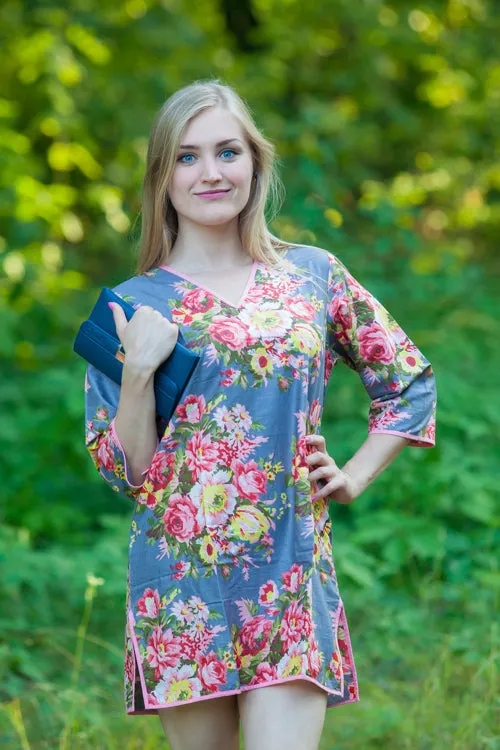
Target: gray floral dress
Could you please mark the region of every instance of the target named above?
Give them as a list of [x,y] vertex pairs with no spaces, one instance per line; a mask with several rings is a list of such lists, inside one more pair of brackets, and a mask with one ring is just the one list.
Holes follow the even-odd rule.
[[125,455],[114,427],[120,388],[89,364],[85,379],[86,445],[97,469],[108,484],[132,503],[125,633],[125,702],[127,714],[157,714],[156,709],[239,693],[261,686],[301,679],[317,684],[328,693],[328,707],[358,701],[358,685],[347,620],[333,564],[328,500],[312,498],[317,488],[309,478],[307,434],[320,432],[325,390],[334,366],[341,360],[358,373],[370,398],[368,432],[406,436],[414,447],[434,445],[436,393],[431,365],[384,308],[349,272],[335,256],[318,247],[290,247],[280,270],[254,262],[245,292],[237,306],[168,266],[161,266],[122,282],[113,290],[136,307],[148,304],[178,324],[188,347],[202,355],[171,421],[159,431],[157,448],[140,487],[131,484]]

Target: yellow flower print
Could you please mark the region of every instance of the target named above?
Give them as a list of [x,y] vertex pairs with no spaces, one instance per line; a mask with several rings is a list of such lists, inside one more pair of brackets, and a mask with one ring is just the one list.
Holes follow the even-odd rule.
[[402,351],[399,357],[399,361],[404,372],[409,374],[418,373],[423,369],[423,361],[417,352]]
[[209,536],[204,536],[201,544],[199,549],[200,555],[202,559],[205,563],[210,564],[216,562],[218,555],[218,551],[216,547]]
[[319,351],[321,344],[319,337],[315,330],[310,326],[306,324],[297,324],[291,332],[290,334],[290,338],[295,349],[311,358],[313,356]]
[[272,373],[273,367],[272,361],[267,352],[264,348],[260,347],[255,350],[253,355],[250,361],[250,365],[255,372],[263,375]]
[[284,678],[295,675],[300,674],[302,670],[302,655],[293,655],[289,660],[282,672],[282,677]]
[[261,510],[252,506],[244,506],[239,508],[234,514],[230,523],[231,529],[234,535],[239,539],[253,543],[258,541],[268,530],[270,525],[269,521]]

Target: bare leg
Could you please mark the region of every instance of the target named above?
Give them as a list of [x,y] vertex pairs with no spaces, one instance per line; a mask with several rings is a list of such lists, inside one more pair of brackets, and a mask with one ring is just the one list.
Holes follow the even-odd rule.
[[228,696],[198,701],[190,704],[168,708],[158,709],[160,720],[164,731],[172,750],[239,750],[239,719],[237,702],[235,696]]
[[238,696],[238,702],[244,736],[245,750],[317,750],[320,740],[326,712],[327,693],[316,686],[304,680],[299,680],[281,684],[253,689]]

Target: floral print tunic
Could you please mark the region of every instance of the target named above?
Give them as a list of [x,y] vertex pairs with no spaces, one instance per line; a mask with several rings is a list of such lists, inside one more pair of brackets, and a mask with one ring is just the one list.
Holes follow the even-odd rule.
[[370,397],[368,432],[406,436],[414,447],[434,445],[436,394],[432,367],[387,311],[349,272],[335,256],[318,247],[290,247],[279,270],[254,261],[246,289],[237,306],[168,266],[161,266],[122,282],[113,290],[136,307],[148,304],[179,325],[187,346],[202,356],[171,420],[159,432],[157,448],[140,487],[131,484],[125,455],[114,427],[120,388],[92,366],[87,367],[85,387],[86,445],[99,472],[112,489],[132,501],[125,635],[125,705],[128,714],[157,714],[157,709],[225,695],[297,679],[312,681],[328,693],[328,707],[358,701],[358,686],[347,621],[333,563],[328,499],[312,500],[317,485],[309,479],[307,433],[320,433],[325,391],[334,365],[341,360],[358,373]]

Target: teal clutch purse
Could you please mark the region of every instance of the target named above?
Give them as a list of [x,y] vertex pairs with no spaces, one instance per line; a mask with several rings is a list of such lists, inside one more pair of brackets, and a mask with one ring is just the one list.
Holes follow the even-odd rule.
[[[88,319],[80,325],[72,350],[116,383],[121,384],[123,365],[125,355],[116,332],[113,314],[107,302],[113,302],[121,305],[128,321],[133,316],[135,309],[109,288],[104,286]],[[178,340],[171,354],[158,368],[154,376],[154,388],[156,403],[156,410],[159,416],[168,423],[186,388],[200,358],[199,356],[186,347],[179,330]]]

